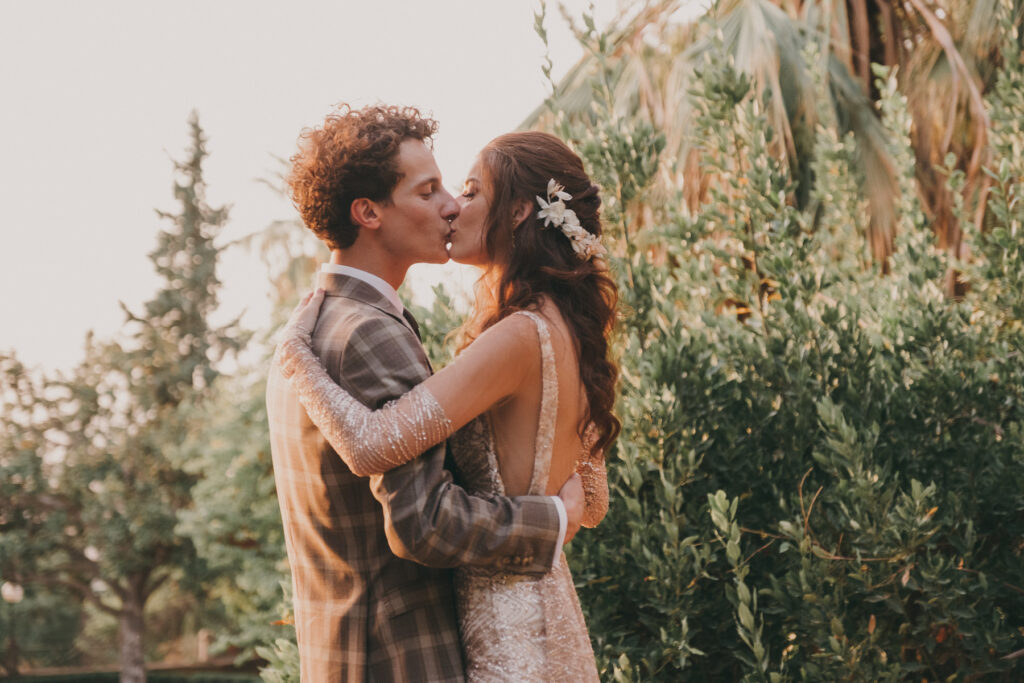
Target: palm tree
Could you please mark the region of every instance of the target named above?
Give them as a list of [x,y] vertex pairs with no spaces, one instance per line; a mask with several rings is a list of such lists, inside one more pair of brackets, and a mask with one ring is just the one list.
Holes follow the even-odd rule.
[[[938,168],[949,153],[966,176],[965,201],[980,228],[985,219],[988,120],[982,96],[992,84],[1000,60],[997,0],[905,0],[720,0],[708,10],[720,32],[716,35],[737,70],[751,78],[759,95],[769,94],[767,117],[776,134],[775,154],[786,160],[798,182],[797,203],[806,198],[812,179],[806,165],[819,117],[814,82],[804,55],[809,42],[817,44],[831,102],[830,117],[842,134],[851,133],[857,141],[862,191],[870,209],[865,234],[876,258],[884,263],[892,249],[899,188],[886,134],[879,121],[870,64],[874,62],[893,68],[913,119],[911,142],[917,159],[916,176],[921,202],[942,246],[963,257],[962,232],[953,211],[954,201]],[[585,120],[592,115],[593,79],[599,76],[618,117],[649,122],[665,133],[667,166],[660,180],[664,190],[681,189],[689,207],[694,210],[705,198],[710,179],[701,171],[695,142],[686,136],[694,113],[686,94],[695,66],[717,38],[698,21],[679,21],[680,0],[658,0],[622,13],[605,34],[606,50],[591,49],[554,87],[551,104],[567,116]],[[552,125],[549,108],[541,106],[524,121],[523,127]],[[583,43],[594,43],[593,31],[573,27]],[[1021,0],[1012,0],[1015,21],[1020,22]]]

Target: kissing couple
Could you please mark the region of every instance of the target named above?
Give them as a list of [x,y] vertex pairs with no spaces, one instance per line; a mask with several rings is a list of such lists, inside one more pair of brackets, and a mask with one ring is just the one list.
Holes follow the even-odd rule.
[[[607,512],[608,494],[603,454],[621,428],[612,411],[618,370],[607,345],[618,296],[600,245],[600,196],[577,155],[555,136],[537,132],[510,133],[492,140],[479,154],[457,199],[445,189],[429,143],[438,125],[414,109],[382,106],[353,109],[343,105],[319,127],[304,131],[288,177],[291,194],[306,226],[331,249],[331,263],[322,265],[316,291],[306,296],[281,334],[267,390],[273,464],[294,588],[294,613],[302,681],[597,681],[594,655],[562,547],[581,526],[594,527]],[[395,293],[413,263],[443,263],[450,259],[481,268],[472,314],[461,330],[461,351],[448,366],[434,374],[419,339],[418,326]]]

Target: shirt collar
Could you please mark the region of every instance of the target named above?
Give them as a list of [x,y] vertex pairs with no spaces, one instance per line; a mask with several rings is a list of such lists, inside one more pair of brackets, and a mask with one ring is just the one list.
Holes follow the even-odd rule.
[[325,263],[320,267],[321,272],[347,276],[360,280],[375,288],[391,303],[398,315],[402,316],[405,309],[394,288],[383,279],[366,271],[352,267],[337,264]]

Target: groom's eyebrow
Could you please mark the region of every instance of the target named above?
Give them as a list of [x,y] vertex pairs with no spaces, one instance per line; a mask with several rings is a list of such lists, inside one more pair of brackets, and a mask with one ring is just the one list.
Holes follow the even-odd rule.
[[414,187],[418,188],[422,187],[426,185],[432,185],[441,186],[441,180],[439,176],[430,176],[432,177],[425,178],[419,181]]

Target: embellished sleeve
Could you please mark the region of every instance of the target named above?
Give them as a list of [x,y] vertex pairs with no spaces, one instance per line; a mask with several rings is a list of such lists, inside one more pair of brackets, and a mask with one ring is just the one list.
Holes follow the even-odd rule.
[[309,333],[299,328],[287,328],[285,336],[278,345],[276,353],[279,366],[284,376],[290,380],[311,420],[354,474],[361,476],[380,474],[412,460],[432,446],[445,440],[453,432],[452,424],[436,399],[422,383],[399,398],[376,410],[366,407],[336,383],[328,374],[312,350]]
[[586,429],[583,440],[583,453],[575,469],[580,475],[584,492],[585,501],[582,525],[587,528],[594,528],[602,521],[608,511],[609,503],[609,492],[603,451],[594,448],[598,435],[595,426],[592,422]]

